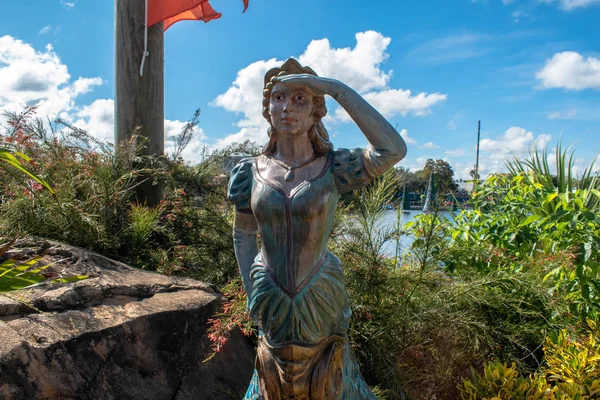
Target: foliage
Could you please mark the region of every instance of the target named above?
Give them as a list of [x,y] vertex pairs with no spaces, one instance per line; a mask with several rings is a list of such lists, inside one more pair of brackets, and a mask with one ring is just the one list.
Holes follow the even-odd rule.
[[19,151],[12,143],[16,139],[22,141],[27,139],[23,127],[36,109],[29,106],[19,118],[9,118],[9,125],[11,132],[6,136],[4,145],[0,145],[0,168],[2,169],[19,182],[22,186],[31,191],[32,184],[21,179],[15,172],[16,171],[27,175],[31,180],[47,190],[54,196],[55,192],[47,182],[32,172],[22,164],[22,162],[33,162],[27,155]]
[[[247,143],[214,153],[195,166],[188,165],[175,154],[172,158],[139,157],[141,144],[135,134],[126,142],[121,143],[117,152],[112,145],[97,140],[86,132],[64,123],[47,123],[38,119],[24,118],[20,115],[10,115],[9,126],[19,123],[20,129],[17,135],[10,129],[1,136],[25,153],[36,154],[36,159],[26,163],[27,167],[54,187],[59,203],[40,187],[34,187],[35,196],[21,189],[18,182],[12,176],[0,175],[4,185],[4,195],[0,204],[0,232],[11,235],[19,231],[32,235],[50,238],[96,251],[102,254],[138,267],[170,274],[183,274],[218,284],[224,284],[238,273],[232,246],[231,211],[226,196],[227,173],[222,169],[223,160],[231,154],[246,154],[256,151],[252,145]],[[163,182],[166,188],[165,198],[155,209],[134,203],[136,186],[147,180]],[[178,152],[188,143],[198,113],[182,131]]]
[[[87,279],[88,275],[83,275],[63,277],[56,274],[51,274],[44,272],[56,263],[41,265],[42,257],[37,256],[22,262],[9,258],[0,263],[0,293],[22,289],[42,282],[54,276],[58,276],[58,278],[52,280],[52,282],[61,283],[75,282],[80,280]],[[14,239],[5,244],[0,247],[0,256],[2,256],[9,250],[16,240],[16,236]]]
[[232,330],[238,328],[245,336],[252,337],[256,336],[256,328],[247,308],[247,296],[240,277],[236,277],[221,289],[222,293],[228,299],[224,302],[222,313],[215,315],[215,318],[209,320],[209,325],[208,336],[212,343],[213,355],[220,351],[223,346],[227,341]]
[[[472,365],[478,369],[489,359],[520,360],[518,368],[532,371],[542,363],[541,346],[544,340],[542,330],[548,328],[551,315],[561,303],[555,303],[540,275],[532,272],[516,275],[500,272],[464,275],[457,279],[444,272],[442,256],[446,251],[451,223],[436,213],[423,215],[410,225],[385,228],[382,224],[381,206],[388,204],[396,177],[385,175],[357,195],[349,208],[353,213],[349,215],[346,208],[339,211],[330,247],[340,257],[345,268],[347,289],[352,303],[351,343],[361,366],[363,374],[370,385],[379,385],[390,399],[458,398],[457,386],[461,376],[467,376]],[[385,252],[388,243],[398,240],[401,235],[409,235],[413,239],[410,247],[394,256]],[[510,261],[509,254],[499,254],[503,264]]]
[[420,171],[421,178],[428,180],[432,172],[434,175],[434,185],[440,193],[446,193],[456,191],[457,186],[453,179],[454,173],[453,169],[447,161],[440,159],[435,160],[431,159],[428,159],[422,171]]
[[464,379],[459,386],[462,398],[472,400],[496,398],[501,399],[529,399],[533,400],[542,399],[597,399],[600,395],[600,333],[595,322],[588,319],[587,323],[582,332],[570,332],[562,329],[558,334],[547,336],[544,346],[544,350],[547,366],[526,377],[519,374],[514,364],[511,366],[498,362],[489,363],[485,366],[483,375],[478,374],[473,369],[471,379]]
[[[477,259],[480,252],[476,248],[491,246],[509,254],[517,260],[534,264],[540,259],[559,254],[565,256],[562,263],[545,272],[547,278],[552,278],[556,289],[571,303],[570,312],[584,319],[588,316],[595,316],[600,309],[600,277],[598,273],[600,262],[600,181],[597,174],[592,176],[591,167],[586,170],[580,180],[573,178],[573,155],[559,146],[556,150],[557,187],[554,186],[547,154],[531,153],[529,159],[508,163],[513,175],[494,175],[478,187],[472,198],[474,210],[466,210],[456,218],[455,225],[450,233],[452,240],[445,262],[451,269],[461,265],[477,266],[484,269],[494,264],[484,265]],[[463,255],[462,259],[456,257],[457,253]]]
[[[600,332],[595,321],[588,319],[587,323],[582,332],[570,332],[566,330],[562,330],[557,334],[551,334],[546,338],[545,347],[547,368],[546,370],[547,378],[550,382],[561,383],[561,382],[572,383],[588,387],[592,386],[595,380],[600,380]],[[600,382],[598,382],[598,388],[600,391]]]
[[426,189],[427,185],[427,181],[428,177],[424,180],[420,172],[411,172],[409,168],[397,167],[395,171],[398,181],[398,187],[402,188],[406,187],[407,192],[412,192],[420,194],[424,193]]
[[[0,264],[0,293],[10,291],[22,289],[47,280],[48,278],[43,272],[54,264],[39,265],[42,257],[35,257],[25,262],[19,262],[13,259],[9,259]],[[51,280],[57,283],[67,283],[87,279],[88,275],[79,275],[75,276],[61,277]]]
[[543,377],[529,378],[529,379],[521,377],[518,372],[514,363],[510,367],[498,361],[485,365],[483,376],[480,376],[473,370],[473,381],[467,379],[463,381],[461,389],[462,393],[462,398],[471,400],[496,398],[510,400],[534,400],[546,398],[545,396],[548,386]]

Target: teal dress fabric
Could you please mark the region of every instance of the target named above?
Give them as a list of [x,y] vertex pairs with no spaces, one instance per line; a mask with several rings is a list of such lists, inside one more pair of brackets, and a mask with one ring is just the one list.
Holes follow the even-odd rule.
[[[335,211],[340,194],[362,187],[372,179],[365,166],[364,151],[360,149],[351,150],[341,149],[329,155],[324,168],[318,176],[302,183],[287,196],[277,185],[263,178],[256,167],[254,158],[242,160],[233,170],[229,186],[229,196],[238,211],[252,213],[256,219],[261,237],[262,249],[256,257],[250,271],[251,295],[248,300],[249,311],[259,327],[259,335],[264,335],[273,343],[315,344],[333,335],[345,336],[349,325],[351,310],[344,282],[344,275],[340,260],[327,249],[327,240],[332,228]],[[375,399],[362,377],[349,348],[344,352],[344,385],[341,399],[346,400]],[[263,399],[258,382],[258,375],[256,370],[244,399]],[[275,225],[273,221],[287,221]]]

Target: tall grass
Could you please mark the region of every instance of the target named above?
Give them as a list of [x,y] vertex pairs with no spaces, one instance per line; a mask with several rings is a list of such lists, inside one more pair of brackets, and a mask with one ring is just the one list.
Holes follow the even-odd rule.
[[[190,141],[197,114],[185,127],[173,154],[165,157],[139,157],[143,144],[135,134],[127,141],[119,144],[118,152],[112,145],[99,141],[86,132],[61,121],[51,123],[19,115],[8,115],[10,129],[0,133],[0,138],[10,141],[20,151],[37,156],[25,165],[31,171],[52,184],[59,202],[54,201],[51,194],[37,186],[33,188],[35,195],[25,190],[13,176],[0,173],[3,190],[0,206],[0,234],[11,236],[19,232],[52,239],[89,249],[138,267],[170,274],[183,274],[217,284],[224,284],[238,272],[232,245],[231,228],[232,215],[226,195],[227,175],[222,169],[223,159],[232,153],[248,154],[256,150],[249,144],[239,145],[208,155],[197,165],[186,164],[179,156]],[[155,209],[135,204],[135,188],[143,181],[159,182],[166,187],[164,200]]]
[[515,158],[505,163],[509,171],[513,176],[530,176],[534,184],[541,185],[539,188],[547,195],[543,200],[542,205],[539,211],[543,211],[547,216],[555,213],[558,207],[558,203],[561,199],[568,202],[573,198],[573,194],[577,191],[583,192],[579,198],[583,201],[582,206],[592,211],[600,211],[600,174],[593,172],[597,157],[592,160],[591,164],[584,169],[579,177],[575,172],[574,152],[567,148],[563,148],[560,142],[556,147],[554,153],[554,166],[550,164],[548,149],[546,148],[541,151],[535,150],[530,152],[528,158],[521,159]]

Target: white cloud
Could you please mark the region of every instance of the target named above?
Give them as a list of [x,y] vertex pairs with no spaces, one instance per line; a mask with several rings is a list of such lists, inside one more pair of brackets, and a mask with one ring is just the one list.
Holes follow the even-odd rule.
[[389,55],[385,52],[392,39],[374,31],[356,33],[356,44],[354,48],[342,48],[336,49],[332,48],[328,39],[314,40],[308,45],[306,50],[298,59],[301,64],[310,66],[318,75],[337,79],[345,83],[360,93],[364,93],[373,89],[386,88],[391,77],[392,71],[385,72],[380,69],[380,64],[387,59]]
[[[429,114],[433,105],[446,100],[447,95],[439,93],[420,93],[413,96],[411,90],[395,89],[388,87],[393,72],[381,69],[381,65],[388,57],[386,50],[392,39],[374,31],[356,33],[356,45],[352,48],[333,48],[328,39],[312,40],[302,54],[297,58],[301,64],[310,66],[321,76],[337,79],[347,84],[358,92],[385,116],[389,118],[395,115],[411,115],[421,116]],[[231,86],[214,100],[213,104],[240,115],[240,119],[235,125],[240,129],[215,143],[220,147],[236,142],[247,140],[263,143],[267,141],[266,130],[268,125],[262,116],[262,94],[264,74],[271,68],[282,64],[283,60],[270,59],[255,62],[240,70]],[[332,101],[329,105],[334,104],[334,108],[324,122],[343,123],[351,121],[350,117]]]
[[514,17],[514,22],[518,23],[521,18],[528,16],[528,15],[529,14],[522,10],[515,10],[512,14],[513,19]]
[[[0,112],[7,111],[20,112],[27,106],[37,106],[36,113],[37,117],[53,119],[59,117],[79,128],[86,130],[89,134],[102,141],[114,142],[114,101],[110,99],[98,99],[88,105],[81,106],[76,104],[77,97],[91,91],[95,87],[103,83],[101,78],[88,78],[80,77],[73,81],[66,65],[63,64],[51,45],[47,45],[44,51],[37,51],[30,45],[10,36],[0,37]],[[206,137],[201,128],[196,128],[192,140],[183,153],[184,160],[199,161]],[[185,123],[177,120],[165,120],[165,143],[167,152],[172,146],[172,137],[180,132]]]
[[[74,114],[74,122],[70,122],[75,126],[86,131],[91,135],[100,140],[114,143],[114,125],[115,121],[114,112],[114,99],[99,99],[87,106],[85,106]],[[195,127],[193,134],[192,139],[182,153],[182,157],[187,161],[194,162],[200,161],[205,147],[206,136],[201,128]],[[172,153],[175,149],[174,137],[180,133],[186,124],[186,122],[166,119],[164,123],[165,149],[165,153]]]
[[91,135],[100,140],[114,143],[114,101],[111,99],[98,99],[89,105],[85,106],[74,114],[75,121],[71,123],[77,127],[86,131]]
[[579,53],[571,51],[564,51],[566,52],[557,53],[549,60],[547,60],[545,66],[536,74],[536,78],[541,81],[543,87],[548,88],[561,88],[579,90],[590,88],[596,89],[600,89],[600,60],[592,57],[585,59]]
[[445,154],[449,156],[461,156],[465,154],[465,149],[459,148],[455,149],[450,149],[445,151]]
[[393,89],[383,90],[385,91],[365,93],[364,98],[368,101],[386,117],[391,117],[398,114],[405,116],[410,113],[416,116],[424,116],[430,114],[432,106],[447,99],[447,95],[436,92],[429,94],[422,92],[416,95],[411,95],[411,90]]
[[27,106],[36,106],[38,116],[54,118],[64,112],[69,112],[75,109],[75,100],[79,95],[89,92],[95,87],[103,83],[102,78],[87,78],[79,77],[73,83],[67,68],[54,51],[51,45],[47,45],[43,51],[36,51],[31,45],[10,36],[2,36],[0,40],[0,111],[6,111],[19,112]]
[[418,147],[425,149],[432,149],[439,148],[439,146],[430,141]]
[[557,111],[548,113],[548,118],[551,119],[571,119],[576,118],[578,114],[576,110],[572,109],[571,110],[565,111]]
[[571,11],[578,8],[584,8],[591,5],[600,3],[600,0],[538,0],[538,2],[551,4],[556,3],[558,4],[560,9],[567,11]]
[[537,149],[543,150],[551,140],[551,135],[545,134],[535,135],[531,132],[521,127],[511,127],[495,139],[485,138],[480,141],[480,175],[483,177],[490,173],[498,172],[506,170],[504,163],[507,159],[526,156],[530,150]]
[[235,80],[232,85],[225,93],[220,95],[213,101],[213,105],[222,107],[237,114],[242,114],[243,118],[235,124],[242,129],[238,132],[227,136],[216,143],[217,147],[223,147],[235,142],[242,142],[246,140],[250,140],[259,143],[265,142],[267,139],[266,131],[268,127],[268,122],[262,117],[262,93],[265,73],[272,68],[280,65],[283,63],[275,59],[271,59],[267,61],[259,61],[253,63],[239,71]]
[[62,5],[66,8],[73,8],[75,6],[76,2],[77,1],[70,2],[62,0],[60,2],[61,6]]
[[400,132],[400,134],[406,143],[407,144],[417,144],[417,141],[413,138],[409,136],[407,129],[402,129]]
[[467,113],[463,111],[454,114],[449,122],[448,121],[447,127],[452,130],[456,130],[457,128],[457,124],[461,121],[466,117]]
[[497,154],[510,154],[519,155],[527,153],[528,150],[533,147],[542,148],[547,145],[552,136],[544,134],[536,136],[532,133],[521,127],[511,127],[502,135],[497,138],[496,140],[487,138],[482,139],[480,143],[480,150],[494,152]]
[[[201,161],[202,157],[207,150],[206,137],[202,128],[196,126],[194,129],[192,139],[181,154],[184,160],[192,162],[197,162]],[[183,122],[178,120],[165,120],[165,153],[173,153],[175,150],[175,145],[174,138],[181,133],[187,122]]]
[[409,162],[411,161],[407,160],[403,162],[410,171],[415,172],[423,169],[426,163],[427,159],[432,157],[418,157],[418,158],[413,161],[415,162]]
[[51,32],[52,31],[52,27],[51,25],[47,25],[40,30],[38,34],[43,35]]
[[[362,96],[381,113],[385,118],[390,118],[399,114],[403,116],[410,114],[417,116],[425,116],[431,114],[431,107],[436,104],[446,100],[448,95],[437,93],[428,94],[423,92],[413,96],[410,90],[394,89],[389,89],[376,92],[368,92]],[[343,108],[339,107],[334,111],[334,116],[339,120],[343,122],[350,122],[351,118]]]

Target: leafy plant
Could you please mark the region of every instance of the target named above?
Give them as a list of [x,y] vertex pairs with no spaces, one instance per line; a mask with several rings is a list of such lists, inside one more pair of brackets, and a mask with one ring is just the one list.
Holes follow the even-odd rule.
[[552,334],[548,336],[545,343],[545,347],[547,368],[546,372],[547,378],[550,382],[558,382],[575,383],[585,386],[591,386],[594,380],[600,380],[600,332],[595,321],[588,319],[587,324],[577,336],[564,329],[557,334]]
[[473,370],[471,379],[464,379],[459,386],[462,399],[476,400],[483,399],[558,399],[562,400],[573,399],[597,399],[600,395],[600,345],[598,341],[600,337],[596,322],[588,319],[587,324],[580,332],[570,332],[562,329],[557,335],[549,335],[545,342],[544,349],[546,356],[547,366],[526,377],[520,375],[514,364],[510,367],[505,364],[498,362],[489,363],[485,366],[483,376]]
[[[50,123],[33,118],[31,109],[27,115],[19,114],[9,115],[9,129],[0,136],[20,150],[37,156],[27,166],[34,173],[53,183],[60,203],[53,200],[48,192],[34,186],[35,197],[23,190],[18,181],[10,175],[0,175],[4,191],[0,209],[0,232],[9,235],[18,232],[54,239],[69,244],[86,248],[131,265],[168,274],[183,274],[217,284],[225,284],[238,273],[232,245],[231,232],[232,213],[226,195],[227,174],[223,169],[223,161],[232,154],[252,154],[257,149],[248,142],[208,155],[197,165],[186,164],[179,156],[192,137],[199,113],[195,115],[185,127],[176,143],[176,153],[166,158],[149,157],[146,161],[139,156],[141,144],[135,134],[129,141],[121,143],[118,152],[112,145],[99,141],[86,132],[61,121]],[[165,197],[158,207],[150,209],[134,204],[136,186],[145,180],[162,181],[165,186]]]
[[[574,177],[573,153],[558,145],[556,149],[556,175],[552,174],[547,153],[532,152],[528,159],[511,161],[507,164],[512,175],[496,175],[488,178],[486,182],[478,186],[473,196],[474,210],[463,211],[456,219],[451,235],[453,249],[470,249],[472,256],[465,254],[462,264],[486,268],[492,264],[483,264],[476,259],[478,253],[477,248],[492,246],[510,254],[517,259],[534,261],[545,256],[560,253],[572,255],[572,259],[545,272],[547,279],[552,278],[556,287],[571,303],[570,313],[580,316],[583,321],[587,316],[594,317],[600,310],[600,190],[600,179],[598,174],[592,174],[592,166],[588,167],[581,178]],[[445,260],[451,269],[460,265],[456,257],[449,257]]]
[[45,181],[33,173],[22,165],[21,160],[23,161],[30,162],[31,160],[28,156],[23,153],[7,147],[0,146],[0,167],[20,182],[25,187],[29,189],[29,185],[15,174],[13,170],[14,169],[28,176],[36,182],[40,184],[45,188],[55,197],[55,193],[51,186]]
[[[22,289],[43,282],[53,276],[57,276],[59,274],[46,274],[43,272],[57,263],[40,265],[41,256],[37,256],[26,261],[20,262],[11,258],[4,261],[0,264],[0,293]],[[88,275],[80,275],[78,276],[72,276],[64,277],[60,276],[52,281],[58,283],[67,283],[87,279]],[[11,247],[16,242],[16,237],[0,247],[0,256],[4,255]]]
[[[55,263],[37,266],[43,257],[35,257],[25,262],[19,262],[13,259],[9,259],[0,264],[0,292],[7,292],[22,289],[48,280],[48,276],[44,275],[45,270],[54,265]],[[66,283],[75,282],[90,277],[86,275],[79,275],[75,276],[59,277],[50,281],[57,283]]]

